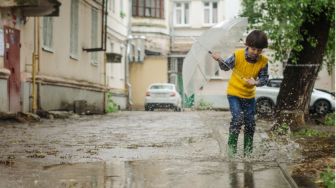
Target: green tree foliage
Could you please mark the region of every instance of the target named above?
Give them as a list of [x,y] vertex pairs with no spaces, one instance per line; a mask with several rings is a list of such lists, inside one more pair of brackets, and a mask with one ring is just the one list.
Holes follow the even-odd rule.
[[322,14],[326,15],[331,25],[330,28],[328,41],[326,50],[324,54],[324,61],[326,64],[330,73],[335,61],[335,7],[334,0],[294,0],[296,1],[288,0],[243,0],[243,6],[244,8],[242,16],[248,17],[250,25],[249,27],[261,29],[267,32],[271,42],[271,47],[275,52],[273,59],[275,61],[279,61],[283,62],[287,60],[291,51],[301,51],[303,47],[300,42],[306,37],[310,43],[311,46],[315,47],[319,39],[314,37],[304,36],[300,30],[303,23],[307,21],[314,23],[316,17]]
[[304,116],[308,114],[310,95],[313,89],[318,73],[325,61],[330,72],[335,60],[335,9],[334,0],[298,0],[294,1],[290,0],[243,0],[243,4],[244,8],[243,15],[249,18],[250,27],[261,29],[267,32],[270,39],[271,47],[275,52],[273,60],[287,63],[283,73],[284,79],[281,85],[279,94],[277,98],[275,113],[277,124],[287,123],[292,131],[297,131],[305,124],[305,120]]

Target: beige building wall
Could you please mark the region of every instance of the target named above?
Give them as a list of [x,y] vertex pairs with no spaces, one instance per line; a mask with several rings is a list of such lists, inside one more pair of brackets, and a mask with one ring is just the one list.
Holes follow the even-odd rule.
[[[70,56],[70,14],[71,1],[65,0],[61,0],[62,6],[60,10],[60,16],[54,18],[53,32],[54,36],[53,41],[53,49],[49,50],[43,47],[42,43],[43,29],[43,18],[40,19],[41,47],[42,47],[40,61],[40,70],[39,74],[53,77],[57,77],[71,80],[84,81],[96,84],[103,84],[103,52],[93,52],[98,54],[98,64],[93,64],[91,61],[92,52],[89,53],[82,50],[84,48],[96,48],[101,46],[100,40],[101,38],[101,12],[98,10],[98,42],[97,46],[91,46],[91,12],[92,6],[100,10],[101,8],[99,4],[94,1],[90,2],[84,1],[79,1],[79,17],[78,40],[78,56],[76,57]],[[27,40],[26,45],[31,46],[33,42],[31,37],[26,37],[23,39]],[[29,28],[24,28],[23,32],[27,34],[27,30],[32,30]],[[25,58],[31,54],[25,53]],[[30,22],[31,26],[34,23]]]
[[128,105],[127,96],[128,96],[127,85],[127,80],[126,76],[127,72],[126,68],[127,48],[127,36],[129,31],[128,29],[130,17],[130,0],[125,0],[121,1],[108,1],[108,5],[107,36],[106,53],[116,53],[122,56],[121,62],[117,63],[107,63],[106,68],[106,76],[107,86],[109,91],[112,95],[112,100],[122,109],[126,109]]
[[[38,103],[43,110],[74,110],[74,101],[79,100],[85,100],[92,110],[101,113],[104,109],[104,76],[103,51],[96,52],[98,57],[95,63],[92,62],[92,54],[83,50],[83,48],[97,48],[101,47],[102,18],[101,9],[101,4],[102,0],[79,0],[78,11],[78,53],[75,57],[70,55],[71,0],[59,0],[61,4],[58,17],[52,17],[52,45],[50,48],[43,46],[43,17],[39,17],[39,29],[40,37],[39,60],[38,71],[36,76],[38,85]],[[21,46],[20,52],[21,94],[22,111],[31,111],[31,101],[32,89],[31,81],[32,73],[32,55],[34,47],[34,17],[21,17],[19,12],[17,18],[15,25],[11,17],[6,11],[11,11],[2,9],[1,12],[1,25],[7,25],[19,29],[21,34],[20,38]],[[92,28],[91,24],[93,8],[97,10],[97,45],[91,46],[92,32]],[[3,58],[0,56],[0,72],[3,72]]]
[[[65,0],[61,0],[62,5],[61,5],[59,17],[53,17],[53,37],[52,42],[53,44],[51,49],[45,48],[43,45],[43,17],[39,18],[40,22],[40,58],[39,71],[38,75],[41,77],[46,76],[51,78],[54,77],[59,79],[81,81],[101,85],[103,84],[103,52],[98,52],[98,64],[96,65],[91,62],[92,53],[89,53],[82,50],[84,48],[100,47],[101,23],[101,14],[98,10],[98,46],[91,46],[91,4],[98,9],[101,9],[99,4],[95,2],[90,4],[86,1],[79,1],[79,17],[78,40],[78,56],[76,57],[70,56],[70,11],[71,1]],[[30,77],[32,56],[34,46],[34,42],[33,38],[34,34],[34,18],[28,18],[27,22],[21,29],[21,41],[22,45],[21,50],[21,68],[24,68],[25,74],[26,77]]]
[[133,104],[133,108],[136,109],[143,109],[144,107],[144,102],[145,94],[150,84],[155,83],[167,83],[168,79],[167,74],[167,58],[163,56],[146,56],[145,59],[144,63],[134,63],[130,64],[130,81],[132,84],[132,90],[131,97]]

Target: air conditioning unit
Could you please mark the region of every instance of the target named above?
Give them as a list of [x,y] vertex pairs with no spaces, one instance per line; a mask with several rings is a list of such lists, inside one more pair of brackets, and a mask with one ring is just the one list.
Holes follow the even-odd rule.
[[129,39],[130,43],[130,50],[128,55],[129,57],[130,62],[141,63],[145,62],[144,61],[145,53],[145,38],[143,37],[132,37]]

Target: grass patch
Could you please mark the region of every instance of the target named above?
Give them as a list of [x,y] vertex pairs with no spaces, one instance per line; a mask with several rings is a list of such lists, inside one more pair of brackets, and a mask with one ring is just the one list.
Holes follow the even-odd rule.
[[303,129],[297,132],[294,132],[292,133],[294,137],[329,137],[330,135],[331,134],[323,131],[320,131],[308,128],[305,129]]

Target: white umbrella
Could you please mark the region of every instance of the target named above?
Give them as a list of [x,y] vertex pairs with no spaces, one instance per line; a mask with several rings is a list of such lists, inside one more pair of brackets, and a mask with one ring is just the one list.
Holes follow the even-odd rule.
[[183,68],[182,72],[183,80],[184,91],[187,96],[190,96],[202,87],[208,82],[210,74],[219,69],[217,64],[210,63],[212,58],[208,51],[215,51],[219,53],[224,56],[228,56],[232,54],[237,46],[238,42],[242,39],[243,35],[246,30],[247,26],[247,18],[234,18],[219,23],[203,33],[197,40],[197,42],[195,38],[195,41],[183,62]]

